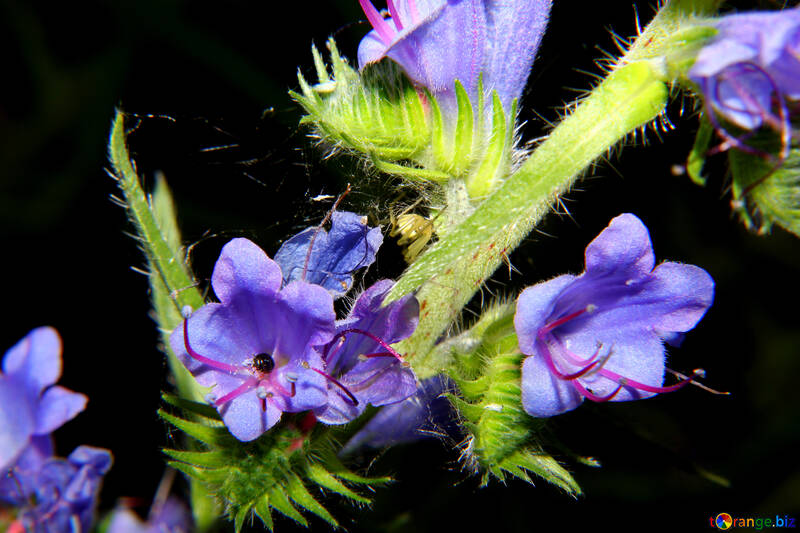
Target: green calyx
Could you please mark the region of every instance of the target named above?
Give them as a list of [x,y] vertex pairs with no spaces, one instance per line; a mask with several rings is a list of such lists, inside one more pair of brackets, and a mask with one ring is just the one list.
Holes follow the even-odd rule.
[[467,467],[479,473],[482,484],[486,485],[493,476],[502,481],[509,475],[532,483],[531,473],[574,495],[581,494],[580,488],[569,472],[544,450],[540,441],[544,425],[543,421],[532,417],[525,412],[521,403],[521,365],[525,355],[520,353],[513,324],[514,303],[496,305],[489,309],[471,329],[448,342],[452,358],[451,375],[458,387],[459,395],[450,395],[451,402],[459,412],[468,436],[462,448],[462,459]]
[[462,84],[456,80],[454,89],[456,112],[454,118],[443,111],[443,103],[427,91],[413,86],[399,67],[389,59],[368,66],[359,74],[339,53],[334,40],[330,39],[327,44],[330,52],[330,66],[326,65],[316,47],[312,48],[318,83],[312,85],[299,73],[300,93],[292,92],[292,96],[307,112],[302,122],[311,124],[322,141],[336,149],[357,153],[371,161],[377,170],[411,181],[425,181],[443,184],[453,180],[463,181],[471,198],[478,199],[487,195],[510,173],[514,134],[515,102],[507,115],[496,93],[492,94],[492,103],[485,102],[482,85],[477,89],[478,101],[473,103]]
[[335,444],[327,428],[318,426],[311,430],[304,429],[299,417],[279,424],[253,442],[241,442],[234,438],[225,427],[214,409],[207,405],[166,395],[163,400],[183,413],[183,417],[161,410],[160,416],[201,444],[200,449],[185,450],[169,449],[163,450],[172,460],[169,464],[203,485],[233,522],[237,533],[252,515],[258,516],[270,531],[274,529],[273,510],[307,527],[308,522],[301,509],[318,517],[337,528],[340,524],[312,493],[322,490],[342,496],[357,504],[369,504],[370,500],[352,489],[347,485],[358,485],[370,488],[390,482],[391,478],[368,478],[357,475],[346,468],[336,456]]

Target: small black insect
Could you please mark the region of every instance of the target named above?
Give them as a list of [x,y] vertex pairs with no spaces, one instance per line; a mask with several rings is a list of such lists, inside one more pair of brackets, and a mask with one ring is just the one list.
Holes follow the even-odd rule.
[[259,353],[254,356],[252,361],[252,365],[254,369],[261,373],[266,374],[270,373],[275,367],[275,363],[273,357],[268,353]]

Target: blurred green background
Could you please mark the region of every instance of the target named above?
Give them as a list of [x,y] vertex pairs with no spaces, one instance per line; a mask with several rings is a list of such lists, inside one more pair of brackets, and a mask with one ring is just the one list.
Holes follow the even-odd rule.
[[[296,72],[312,73],[310,46],[335,33],[341,49],[354,58],[358,41],[368,29],[356,0],[312,2],[161,0],[51,2],[0,0],[0,45],[4,73],[0,91],[0,205],[3,293],[7,305],[0,346],[9,347],[33,327],[49,323],[60,330],[65,344],[63,385],[90,395],[88,410],[55,434],[62,456],[82,443],[111,448],[117,460],[104,485],[101,508],[108,511],[119,496],[137,498],[145,511],[163,471],[160,449],[174,438],[155,414],[166,381],[165,364],[149,312],[146,278],[131,269],[143,263],[122,210],[110,201],[116,185],[106,174],[105,142],[116,105],[131,113],[130,147],[146,185],[162,170],[176,194],[181,221],[198,278],[207,281],[220,248],[231,236],[249,236],[272,255],[285,237],[323,217],[330,204],[311,200],[319,194],[339,195],[347,183],[363,179],[363,167],[344,157],[322,160],[324,153],[298,124],[300,114],[286,93],[297,86]],[[709,527],[708,518],[724,511],[737,516],[800,516],[800,486],[797,378],[800,374],[798,314],[800,258],[797,239],[778,230],[764,238],[747,233],[730,213],[723,160],[711,160],[709,187],[700,189],[675,172],[688,153],[696,126],[692,101],[676,96],[668,112],[676,130],[655,134],[598,164],[564,201],[572,216],[552,214],[511,258],[520,274],[499,273],[483,295],[500,295],[565,272],[580,272],[584,246],[619,212],[634,212],[649,226],[658,258],[697,264],[710,272],[717,282],[716,304],[680,349],[671,351],[670,366],[678,370],[707,369],[709,385],[733,393],[725,398],[692,388],[639,403],[588,405],[552,421],[551,427],[569,449],[598,459],[604,467],[594,470],[564,458],[586,493],[575,501],[540,482],[535,488],[517,481],[478,488],[477,479],[460,470],[455,451],[434,441],[392,450],[361,466],[396,476],[399,482],[378,492],[373,509],[349,509],[332,498],[325,501],[350,531],[535,531],[570,526],[642,531],[657,523],[688,531]],[[609,27],[624,37],[636,32],[633,3],[558,0],[522,103],[523,139],[539,138],[569,102],[591,85],[600,50],[615,50]],[[345,207],[385,218],[398,196],[393,180],[372,175],[347,198]],[[396,277],[404,267],[398,250],[389,243],[370,276]],[[633,2],[643,22],[653,13],[649,2]],[[290,520],[278,520],[278,531],[293,530]]]

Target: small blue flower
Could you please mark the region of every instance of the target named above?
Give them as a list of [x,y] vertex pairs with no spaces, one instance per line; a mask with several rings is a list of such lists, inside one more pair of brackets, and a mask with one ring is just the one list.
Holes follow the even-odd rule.
[[335,297],[343,296],[351,287],[353,282],[353,271],[372,265],[383,238],[379,227],[369,228],[366,217],[354,213],[342,211],[332,212],[330,232],[319,226],[310,227],[284,242],[276,254],[274,261],[280,266],[285,284],[297,280],[320,285],[326,289]]
[[415,393],[417,386],[416,376],[411,369],[389,345],[409,337],[415,329],[418,322],[419,305],[414,295],[408,295],[382,307],[383,300],[395,283],[390,280],[381,280],[361,294],[347,318],[336,323],[337,334],[333,341],[324,348],[324,356],[327,372],[338,381],[339,387],[330,387],[328,404],[316,411],[319,421],[329,424],[342,424],[354,419],[362,413],[368,404],[379,406],[400,402]]
[[385,406],[344,445],[340,453],[342,455],[350,454],[364,447],[380,448],[413,442],[427,437],[449,435],[454,432],[455,426],[454,422],[455,416],[446,394],[455,391],[455,387],[451,380],[442,374],[422,380],[413,395],[400,402]]
[[35,488],[32,499],[36,504],[23,507],[19,516],[26,531],[47,533],[51,532],[90,531],[93,523],[97,498],[102,478],[111,466],[112,458],[109,451],[88,446],[80,446],[74,450],[67,459],[52,458],[45,462],[31,480],[31,485]]
[[607,228],[587,246],[585,254],[586,270],[581,276],[563,275],[524,290],[517,301],[515,325],[521,352],[526,355],[522,369],[522,403],[526,412],[537,417],[549,417],[576,408],[586,398],[597,402],[636,400],[675,390],[690,382],[690,377],[672,386],[663,386],[665,367],[664,343],[693,328],[703,316],[713,301],[714,282],[707,272],[697,266],[668,262],[656,266],[648,230],[638,218],[629,213],[614,218]]
[[[717,113],[741,128],[751,130],[766,124],[777,130],[785,130],[788,119],[784,99],[800,99],[800,8],[771,12],[758,12],[729,15],[713,23],[718,32],[709,45],[702,49],[688,74],[690,79],[697,83],[713,113]],[[781,112],[776,116],[772,109],[776,102]]]
[[212,286],[221,303],[208,303],[195,312],[171,333],[170,344],[176,355],[202,386],[214,388],[209,399],[218,409],[224,423],[236,438],[243,441],[253,440],[277,423],[283,412],[300,412],[326,405],[328,383],[320,348],[332,341],[335,333],[335,316],[332,297],[323,287],[302,281],[292,281],[284,285],[280,266],[249,240],[238,237],[224,246],[212,274]]
[[507,113],[511,108],[511,102],[521,95],[547,23],[552,0],[387,0],[390,18],[384,19],[369,0],[358,0],[374,29],[360,43],[358,57],[360,68],[388,56],[400,65],[412,81],[429,90],[440,102],[445,113],[455,111],[455,80],[460,81],[475,104],[478,100],[477,92],[481,76],[486,96],[496,90]]
[[[73,392],[55,384],[61,374],[61,342],[57,332],[51,327],[42,327],[33,330],[5,354],[3,361],[3,371],[0,375],[0,474],[10,470],[23,479],[27,479],[23,472],[36,472],[44,461],[52,455],[52,443],[49,434],[85,409],[87,399],[85,395]],[[1,475],[0,480],[0,498],[13,502],[25,501],[31,488],[23,482],[18,484],[11,476]]]
[[151,509],[149,519],[144,523],[131,509],[121,508],[114,511],[106,533],[189,533],[194,530],[191,514],[184,504],[174,497],[170,497],[162,504]]

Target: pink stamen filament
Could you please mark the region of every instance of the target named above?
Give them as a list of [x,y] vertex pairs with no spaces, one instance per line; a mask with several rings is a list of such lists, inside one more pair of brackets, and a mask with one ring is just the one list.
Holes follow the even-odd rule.
[[336,337],[343,337],[350,333],[355,333],[366,336],[378,344],[387,351],[386,352],[396,358],[399,362],[405,366],[408,366],[408,363],[404,361],[403,357],[384,341],[378,337],[366,331],[354,328],[345,330],[339,333]]
[[188,329],[188,319],[183,322],[184,343],[188,354],[196,360],[206,365],[221,371],[234,375],[240,375],[244,372],[240,367],[219,362],[204,356],[198,353],[192,349],[189,342]]
[[688,378],[670,386],[665,387],[661,387],[649,385],[630,379],[607,369],[601,369],[597,372],[601,375],[618,383],[622,386],[630,386],[636,389],[657,394],[671,392],[681,389],[692,382],[692,378]]
[[241,385],[232,391],[218,399],[214,403],[215,407],[219,407],[227,403],[254,388],[258,385],[258,380],[251,378],[246,381]]
[[412,24],[417,25],[420,21],[420,17],[419,12],[417,8],[415,0],[408,0],[408,5],[412,20]]
[[355,406],[359,405],[357,398],[342,384],[337,380],[324,372],[312,367],[308,368],[324,377],[333,383],[341,389],[348,397],[353,405]]
[[547,344],[545,342],[544,358],[546,363],[553,374],[560,379],[570,381],[583,376],[596,367],[601,361],[597,360],[597,357],[600,351],[599,347],[588,361],[582,361],[588,363],[576,372],[569,374],[562,373],[557,367]]
[[546,325],[538,331],[538,335],[540,338],[551,331],[563,324],[568,322],[588,311],[586,308],[580,310],[576,311],[558,319]]
[[393,0],[387,0],[387,5],[392,19],[398,31],[403,31],[403,25],[398,12],[394,3]]
[[613,399],[622,389],[623,385],[618,385],[614,391],[608,395],[604,396],[600,396],[596,395],[583,386],[579,381],[574,380],[570,382],[573,386],[579,393],[592,401],[600,403],[609,401]]
[[380,38],[386,45],[390,45],[393,39],[395,33],[387,22],[383,18],[378,11],[372,4],[370,0],[358,0],[368,20]]

